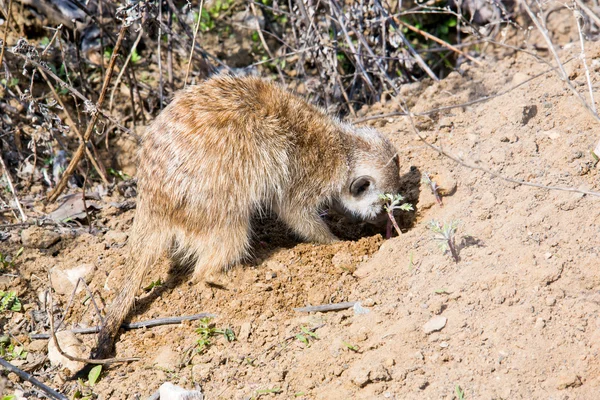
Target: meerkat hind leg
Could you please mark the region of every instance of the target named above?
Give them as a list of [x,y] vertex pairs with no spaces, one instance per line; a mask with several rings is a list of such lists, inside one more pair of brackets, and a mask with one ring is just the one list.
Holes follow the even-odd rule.
[[228,268],[239,262],[248,255],[250,244],[250,223],[248,222],[233,224],[220,228],[214,228],[205,234],[189,237],[187,241],[187,251],[196,255],[196,259],[194,269],[194,281],[199,282],[203,281],[209,284],[226,287],[226,280],[222,273]]

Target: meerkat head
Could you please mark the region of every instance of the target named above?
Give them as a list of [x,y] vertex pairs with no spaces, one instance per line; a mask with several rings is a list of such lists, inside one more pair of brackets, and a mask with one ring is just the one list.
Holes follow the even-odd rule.
[[340,202],[342,207],[353,216],[368,221],[378,220],[384,211],[381,195],[387,193],[397,194],[399,187],[399,158],[396,149],[383,135],[371,128],[359,128],[347,126],[351,148],[350,153],[348,178],[340,194]]

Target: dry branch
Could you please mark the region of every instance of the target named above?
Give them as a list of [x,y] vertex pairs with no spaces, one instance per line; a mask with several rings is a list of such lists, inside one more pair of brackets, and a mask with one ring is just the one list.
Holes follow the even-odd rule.
[[23,380],[29,382],[36,387],[43,391],[46,395],[48,397],[52,399],[63,400],[68,400],[68,397],[56,391],[38,380],[30,374],[16,367],[4,359],[0,357],[0,364],[10,372],[14,373],[18,376]]
[[[70,163],[64,172],[59,182],[55,188],[50,194],[48,198],[49,202],[54,202],[66,187],[68,179],[72,174],[77,166],[83,155],[87,144],[91,136],[99,116],[99,112],[94,112],[83,137],[84,141],[79,146]],[[124,37],[127,29],[127,25],[123,24],[120,31],[114,48],[111,56],[98,102],[96,104],[96,108],[99,109],[102,107],[114,69],[115,63]]]
[[[119,329],[130,330],[144,328],[148,328],[165,325],[178,324],[184,321],[193,321],[208,317],[212,318],[217,315],[210,313],[201,313],[188,316],[159,318],[133,323],[123,323]],[[93,327],[72,329],[67,331],[77,334],[91,334],[98,333],[102,326],[95,326]],[[43,333],[39,334],[31,334],[30,337],[32,340],[41,339],[48,339],[52,336],[48,333]]]

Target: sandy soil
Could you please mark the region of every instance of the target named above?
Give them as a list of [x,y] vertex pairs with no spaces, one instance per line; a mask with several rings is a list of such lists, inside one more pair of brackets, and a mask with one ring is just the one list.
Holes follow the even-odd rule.
[[[118,357],[140,357],[140,361],[107,367],[93,391],[101,398],[145,398],[167,380],[192,390],[197,384],[209,399],[288,398],[325,399],[454,399],[459,386],[467,399],[598,399],[600,350],[600,218],[597,198],[576,193],[544,190],[512,184],[458,165],[425,146],[414,134],[407,119],[394,117],[370,121],[388,135],[399,150],[407,195],[418,211],[404,222],[404,234],[387,240],[372,232],[359,239],[355,229],[346,234],[352,239],[328,246],[299,243],[273,221],[257,221],[256,261],[227,272],[229,285],[223,289],[190,284],[186,279],[168,279],[169,260],[162,260],[145,284],[161,279],[166,284],[143,292],[131,321],[208,312],[216,314],[215,327],[233,329],[238,339],[229,343],[219,334],[202,354],[194,351],[198,321],[121,333],[115,350]],[[402,92],[414,112],[463,103],[527,83],[488,101],[416,118],[417,125],[427,140],[462,158],[514,178],[549,185],[600,191],[598,167],[589,152],[598,140],[598,125],[552,71],[529,55],[505,50],[483,59],[484,67],[465,66],[439,83],[426,82],[403,86]],[[22,366],[37,364],[37,378],[65,393],[73,394],[77,384],[68,371],[43,364],[48,341],[28,339],[29,330],[48,331],[47,318],[39,299],[48,286],[47,270],[66,271],[85,264],[94,271],[87,279],[100,309],[110,302],[127,273],[122,266],[126,252],[125,239],[135,211],[114,206],[128,200],[116,192],[97,201],[94,230],[48,227],[11,230],[2,250],[12,254],[25,243],[25,250],[16,263],[19,277],[1,276],[0,289],[17,290],[26,312],[2,316],[4,325],[31,353]],[[459,263],[440,250],[427,226],[430,220],[459,221],[456,237],[460,252]],[[98,319],[85,291],[80,291],[66,317],[66,327],[96,325]],[[350,310],[326,313],[294,312],[295,307],[357,300],[370,312],[363,314]],[[427,186],[418,183],[425,172],[450,193],[439,207]],[[580,60],[566,63],[567,73],[584,93],[585,76]],[[63,313],[71,295],[53,280],[56,315]],[[395,100],[363,110],[362,116],[397,110]],[[447,319],[443,329],[426,333],[426,323],[439,315]],[[576,55],[579,48],[574,44],[560,51],[563,60]],[[587,53],[588,61],[600,58],[600,46],[593,43]],[[315,329],[307,344],[295,337],[305,328]],[[80,336],[89,352],[94,337]],[[18,379],[9,373],[7,393]],[[348,230],[335,226],[338,234]]]

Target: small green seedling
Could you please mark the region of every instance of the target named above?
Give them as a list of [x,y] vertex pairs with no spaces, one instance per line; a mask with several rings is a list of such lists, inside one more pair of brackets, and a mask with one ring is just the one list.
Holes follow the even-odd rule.
[[270,389],[266,389],[256,390],[255,395],[253,398],[253,399],[257,399],[261,397],[262,395],[271,394],[278,394],[282,392],[282,389],[280,388],[274,388]]
[[2,253],[0,253],[0,270],[8,269],[9,268],[14,267],[16,259],[23,253],[24,249],[22,246],[13,257],[9,256]]
[[308,347],[310,347],[309,337],[310,338],[315,339],[319,339],[316,333],[305,327],[301,327],[301,333],[296,334],[296,339],[303,343],[304,344]]
[[[404,199],[403,195],[397,194],[395,195],[388,193],[379,196],[381,200],[385,201],[384,205],[384,209],[388,215],[389,221],[395,229],[398,235],[402,234],[393,214],[394,210],[413,211],[414,209],[411,203],[402,203]],[[391,227],[388,223],[388,226],[386,234],[387,238],[391,237]]]
[[345,347],[354,352],[358,352],[359,351],[359,347],[355,345],[353,345],[344,341],[342,341],[342,343]]
[[149,285],[144,288],[144,290],[148,292],[149,291],[156,287],[162,286],[163,283],[161,279],[160,278],[155,281],[152,281]]
[[207,349],[212,343],[211,338],[217,335],[223,335],[227,342],[231,342],[236,340],[235,334],[232,329],[228,328],[223,329],[215,328],[213,324],[210,322],[211,318],[207,317],[201,319],[199,328],[195,331],[201,336],[197,341],[196,349],[198,353],[201,353]]
[[3,335],[5,336],[0,336],[0,356],[8,361],[21,359],[22,360],[26,359],[28,353],[25,349],[23,345],[16,345],[12,343],[9,336]]
[[465,400],[465,396],[464,392],[458,384],[455,387],[455,395],[457,399],[458,400]]
[[440,206],[441,207],[443,207],[443,203],[441,197],[439,193],[439,187],[436,182],[431,179],[429,175],[425,172],[424,171],[423,176],[423,177],[421,181],[422,184],[428,185],[437,202]]
[[15,394],[12,394],[8,395],[3,395],[1,399],[2,400],[14,400],[16,399],[16,395]]
[[435,294],[449,294],[449,293],[446,289],[443,288],[435,290]]
[[0,290],[0,312],[10,311],[17,312],[21,311],[22,307],[21,302],[14,291],[10,291],[6,292]]
[[436,220],[432,220],[429,224],[429,229],[435,233],[434,240],[438,241],[440,248],[444,253],[449,250],[454,260],[458,263],[459,259],[458,253],[455,242],[455,236],[459,221],[453,220],[447,223],[442,224]]

